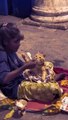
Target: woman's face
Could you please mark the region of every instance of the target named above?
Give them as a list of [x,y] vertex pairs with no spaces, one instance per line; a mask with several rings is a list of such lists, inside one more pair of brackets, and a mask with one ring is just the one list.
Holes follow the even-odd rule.
[[20,45],[20,41],[22,40],[16,38],[14,39],[13,39],[8,42],[6,48],[7,46],[7,51],[10,52],[16,52],[18,49]]

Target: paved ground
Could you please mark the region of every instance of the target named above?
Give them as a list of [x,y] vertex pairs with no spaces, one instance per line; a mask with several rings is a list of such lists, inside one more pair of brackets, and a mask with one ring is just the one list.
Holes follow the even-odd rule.
[[60,66],[66,68],[68,68],[68,30],[51,29],[50,29],[43,27],[40,26],[40,27],[25,25],[22,24],[23,19],[22,21],[22,19],[10,16],[0,16],[0,23],[5,22],[12,22],[17,23],[18,26],[23,33],[25,37],[24,41],[21,43],[21,47],[20,47],[19,51],[23,50],[26,51],[30,51],[32,54],[33,55],[37,52],[39,51],[45,54],[46,56],[46,60],[49,60],[53,62],[55,66]]
[[[49,29],[45,27],[41,27],[41,26],[39,27],[26,25],[22,24],[22,19],[10,16],[0,16],[0,23],[5,22],[12,22],[17,23],[17,24],[21,31],[22,32],[24,33],[25,38],[23,42],[21,42],[21,44],[20,48],[18,52],[20,52],[22,50],[26,51],[30,51],[32,54],[33,55],[39,51],[45,54],[46,56],[46,60],[52,61],[56,67],[57,66],[64,67],[66,70],[68,67],[68,30],[51,29]],[[18,119],[19,120],[36,120],[34,119],[39,120],[45,120],[43,119],[49,120],[53,120],[51,119],[58,120],[64,120],[68,118],[67,114],[60,114],[53,116],[55,115],[51,116],[44,116],[37,114],[27,113],[29,114],[25,114],[22,118],[12,118],[12,120]],[[0,120],[3,120],[3,115],[8,111],[2,112],[1,110],[0,115]]]

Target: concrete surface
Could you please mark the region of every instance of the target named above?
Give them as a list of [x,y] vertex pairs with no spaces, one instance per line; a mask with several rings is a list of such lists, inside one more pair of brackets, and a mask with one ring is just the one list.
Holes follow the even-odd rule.
[[66,30],[53,29],[49,29],[45,27],[41,27],[41,26],[39,27],[26,25],[22,24],[23,19],[22,21],[22,19],[10,16],[0,16],[0,23],[5,22],[12,22],[17,23],[18,26],[23,34],[24,34],[25,38],[23,42],[22,42],[20,47],[19,52],[22,50],[31,52],[32,54],[33,55],[39,51],[40,52],[44,53],[46,56],[46,60],[52,61],[56,67],[57,66],[63,67],[67,69],[68,67],[68,29]]
[[[11,16],[0,16],[0,23],[5,22],[12,22],[17,23],[18,26],[21,31],[24,35],[25,37],[24,41],[21,42],[21,45],[18,51],[19,52],[23,51],[22,50],[31,52],[32,54],[33,55],[39,51],[40,52],[44,53],[46,56],[46,60],[51,61],[53,62],[55,66],[59,66],[64,68],[67,69],[68,69],[68,30],[51,29],[49,29],[45,27],[41,27],[41,26],[39,27],[26,25],[22,24],[22,19]],[[66,114],[60,114],[49,116],[43,116],[39,114],[27,113],[21,118],[13,118],[9,120],[17,120],[15,119],[22,120],[46,120],[44,119],[49,120],[66,120],[68,117],[68,115]],[[6,111],[1,111],[0,114],[0,120],[3,120],[4,115]]]

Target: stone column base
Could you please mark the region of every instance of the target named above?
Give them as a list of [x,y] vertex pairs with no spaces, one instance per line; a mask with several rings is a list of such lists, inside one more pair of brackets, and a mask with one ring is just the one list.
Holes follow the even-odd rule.
[[67,30],[68,28],[68,22],[64,23],[52,23],[48,22],[50,23],[46,22],[48,23],[44,22],[40,22],[34,21],[28,18],[25,19],[21,22],[25,25],[29,25],[38,27],[42,27],[54,29]]
[[68,20],[68,0],[35,0],[35,3],[32,9],[31,19],[32,19],[38,22],[50,22],[54,23],[67,22]]
[[38,16],[35,15],[31,16],[31,19],[36,21],[39,22],[49,22],[54,23],[67,22],[68,20],[68,15],[64,16],[60,17],[62,16],[54,17],[50,17]]

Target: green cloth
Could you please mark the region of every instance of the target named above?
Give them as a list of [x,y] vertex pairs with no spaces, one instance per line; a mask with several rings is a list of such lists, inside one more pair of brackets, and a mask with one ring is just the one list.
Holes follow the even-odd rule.
[[57,98],[61,96],[61,90],[58,84],[59,83],[54,82],[53,84],[52,82],[44,83],[43,82],[39,83],[25,81],[23,83],[22,81],[18,88],[18,94],[17,94],[19,99],[23,98],[29,100],[37,100],[48,103],[49,102],[51,102]]

